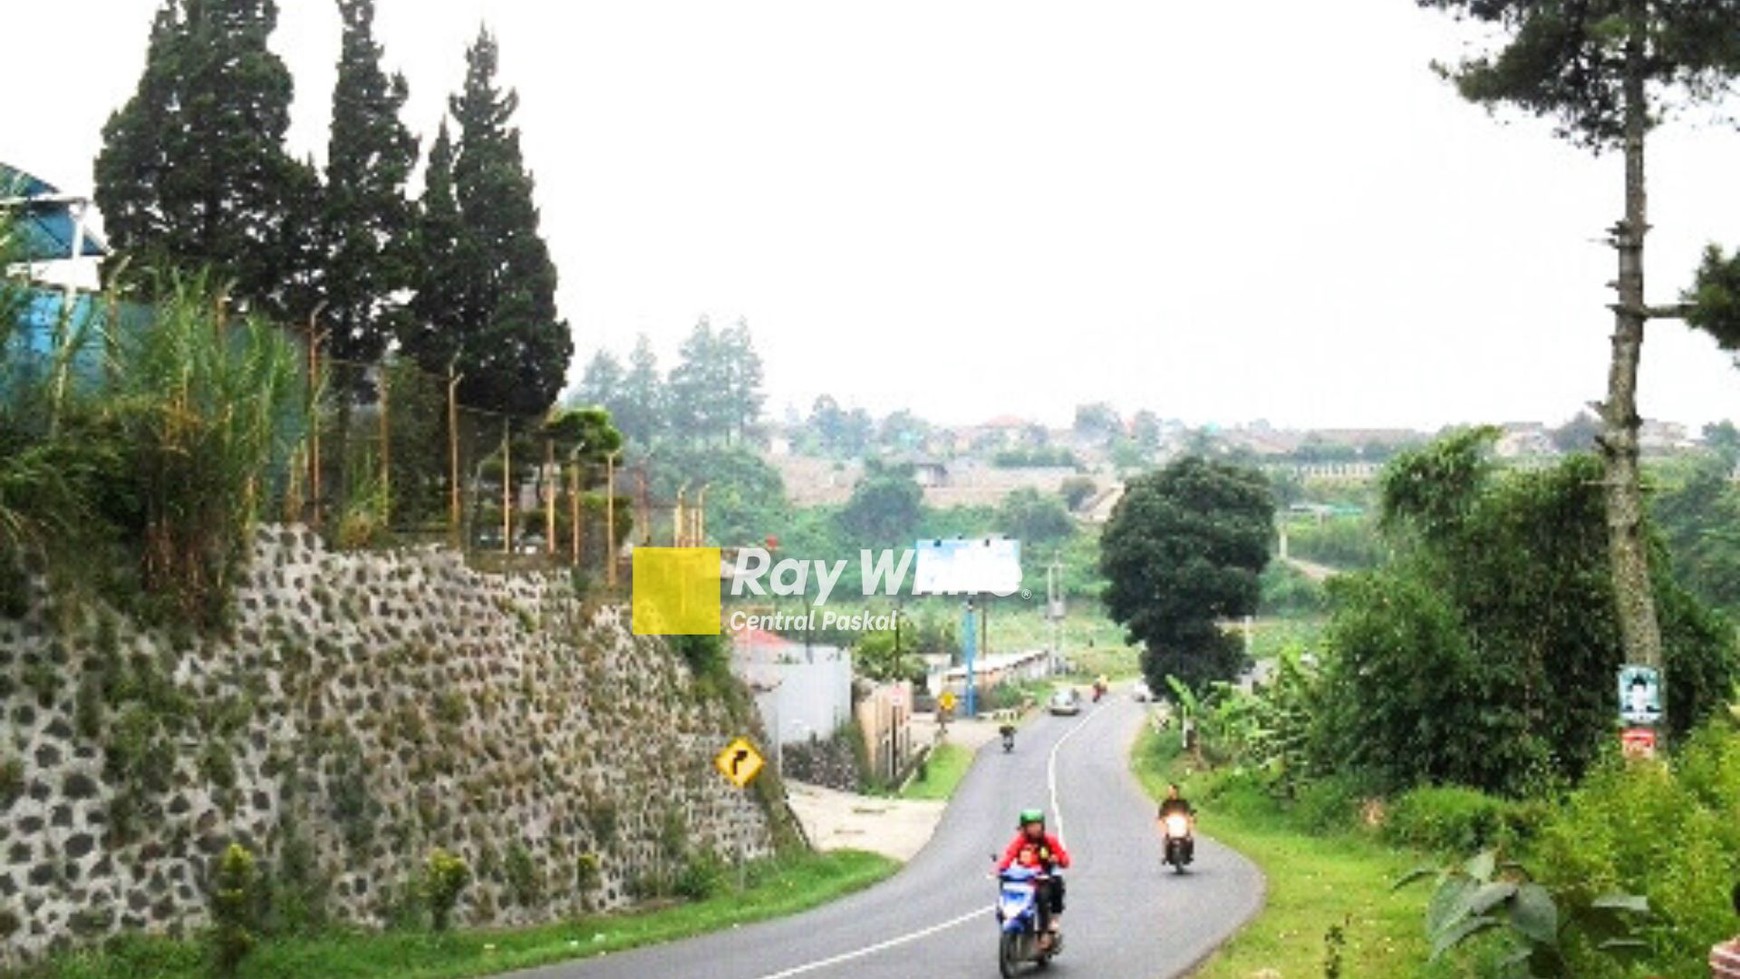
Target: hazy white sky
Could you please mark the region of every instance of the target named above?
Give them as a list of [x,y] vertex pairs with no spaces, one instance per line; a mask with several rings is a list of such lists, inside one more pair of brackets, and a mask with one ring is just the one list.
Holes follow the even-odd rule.
[[[699,316],[748,320],[766,362],[772,416],[825,392],[878,412],[904,407],[947,423],[1015,413],[1066,423],[1075,404],[1096,399],[1196,422],[1428,426],[1467,420],[1561,420],[1604,391],[1614,259],[1599,238],[1621,209],[1618,160],[1588,158],[1528,119],[1498,125],[1433,77],[1427,63],[1458,53],[1455,25],[1407,0],[1223,0],[1202,5],[1133,0],[882,0],[876,3],[688,0],[379,0],[377,33],[413,92],[406,121],[428,140],[463,73],[463,48],[486,20],[501,41],[504,81],[520,90],[522,135],[578,350],[573,374],[600,345],[624,354],[644,330],[666,360]],[[63,27],[35,44],[8,46],[0,157],[72,190],[88,190],[103,121],[135,88],[156,0],[7,1],[8,8],[39,8]],[[1652,145],[1651,300],[1673,300],[1708,239],[1740,244],[1740,138],[1727,129],[1686,125],[1665,130]],[[1641,393],[1644,415],[1695,423],[1740,415],[1740,372],[1704,337],[1663,322],[1648,336]],[[326,0],[282,0],[277,47],[297,77],[293,151],[322,157],[339,34],[335,6]]]

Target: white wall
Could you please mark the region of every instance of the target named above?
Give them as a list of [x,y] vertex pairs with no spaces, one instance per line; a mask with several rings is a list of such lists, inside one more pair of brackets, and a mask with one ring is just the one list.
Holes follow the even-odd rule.
[[737,671],[757,689],[756,702],[769,737],[787,743],[809,740],[812,734],[826,739],[851,719],[852,672],[850,652],[831,646],[815,645],[806,651],[800,643],[773,648],[757,647],[752,657],[739,652]]

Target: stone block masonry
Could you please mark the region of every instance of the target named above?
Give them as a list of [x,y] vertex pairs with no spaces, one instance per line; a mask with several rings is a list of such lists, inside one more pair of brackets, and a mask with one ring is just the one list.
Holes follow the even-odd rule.
[[404,913],[424,859],[437,846],[462,856],[475,874],[455,915],[461,925],[520,925],[556,920],[582,910],[620,908],[668,884],[694,852],[763,856],[772,849],[773,821],[754,794],[732,788],[711,768],[711,758],[732,736],[761,735],[751,709],[734,708],[660,640],[633,637],[618,609],[588,607],[564,575],[490,575],[470,570],[450,551],[334,552],[306,527],[261,527],[228,637],[202,638],[141,629],[113,612],[59,602],[37,582],[25,617],[0,620],[0,968],[125,930],[183,934],[206,924],[207,889],[215,859],[232,840],[252,849],[273,883],[273,915],[307,916],[375,927]]

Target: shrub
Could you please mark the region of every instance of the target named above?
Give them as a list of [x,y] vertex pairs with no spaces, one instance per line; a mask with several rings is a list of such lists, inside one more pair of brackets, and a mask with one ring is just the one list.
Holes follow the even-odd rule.
[[728,867],[724,859],[712,850],[702,850],[690,854],[685,861],[674,883],[674,889],[678,895],[693,901],[702,901],[724,892],[728,886]]
[[1325,587],[1290,564],[1276,561],[1263,570],[1259,578],[1261,593],[1259,608],[1263,614],[1279,616],[1300,615],[1316,615],[1324,613],[1329,606]]
[[530,852],[522,844],[515,842],[509,849],[506,855],[504,867],[511,899],[522,907],[532,907],[541,900],[543,890],[541,876],[538,872]]
[[601,859],[597,853],[587,852],[579,855],[576,860],[576,887],[584,895],[589,895],[600,887],[603,881]]
[[1422,787],[1405,792],[1391,804],[1383,822],[1382,836],[1389,842],[1433,852],[1458,854],[1473,852],[1496,846],[1510,846],[1533,834],[1535,822],[1543,817],[1537,809],[1500,799],[1473,789],[1458,787]]
[[1325,834],[1353,830],[1359,826],[1360,812],[1368,795],[1356,780],[1338,776],[1332,776],[1302,784],[1297,792],[1292,814],[1297,824],[1312,834]]
[[[1642,931],[1651,948],[1646,963],[1661,975],[1699,975],[1686,963],[1701,963],[1708,946],[1731,935],[1734,919],[1727,897],[1740,871],[1740,734],[1728,722],[1718,722],[1699,731],[1682,751],[1674,769],[1658,763],[1624,763],[1610,756],[1562,805],[1542,829],[1538,852],[1543,877],[1581,901],[1615,890],[1646,895],[1654,915]],[[1573,951],[1592,958],[1589,948]]]
[[0,760],[0,809],[9,808],[25,791],[26,783],[23,759],[10,755]]
[[464,889],[471,879],[470,871],[464,860],[438,847],[429,856],[425,864],[421,894],[429,909],[433,928],[438,932],[445,932],[450,926],[452,913]]
[[221,858],[211,892],[211,915],[214,926],[211,937],[214,970],[218,976],[227,978],[237,975],[241,963],[256,943],[259,930],[260,882],[254,857],[245,847],[232,842]]
[[312,842],[293,821],[285,819],[280,845],[278,863],[270,883],[271,905],[270,930],[277,933],[299,934],[316,932],[327,923],[327,897],[329,882],[320,870],[316,853]]

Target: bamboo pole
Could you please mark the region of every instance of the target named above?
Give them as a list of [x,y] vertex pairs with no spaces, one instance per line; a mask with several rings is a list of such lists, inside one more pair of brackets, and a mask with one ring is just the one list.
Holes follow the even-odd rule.
[[569,473],[570,518],[571,522],[571,562],[576,568],[580,565],[582,557],[582,529],[581,524],[582,508],[580,474],[579,462],[570,462]]
[[650,499],[646,471],[644,463],[637,473],[639,497],[640,523],[642,534],[642,544],[650,546],[652,532],[650,514]]
[[458,548],[462,543],[461,519],[462,515],[461,505],[458,418],[456,392],[461,377],[455,371],[455,363],[449,362],[448,405],[449,477],[449,506],[450,528],[454,544]]
[[553,440],[546,438],[546,449],[543,474],[540,481],[544,488],[545,532],[546,555],[552,558],[556,552],[556,512],[555,508],[560,472],[556,467]]
[[501,454],[502,458],[502,499],[503,503],[502,524],[502,550],[504,554],[512,554],[512,506],[511,483],[511,421],[504,417]]
[[675,506],[673,513],[673,546],[680,547],[685,546],[685,523],[686,519],[685,496],[688,484],[684,483],[677,492]]
[[614,523],[614,461],[617,453],[613,452],[606,457],[607,469],[606,492],[606,561],[607,565],[606,576],[608,589],[615,590],[617,573],[616,533]]
[[389,375],[385,363],[380,365],[380,420],[379,424],[381,445],[380,475],[382,491],[381,515],[383,524],[390,524],[391,511],[390,448],[390,433],[389,410],[390,390]]
[[317,318],[327,304],[321,302],[316,305],[309,315],[308,326],[308,405],[311,430],[309,460],[309,499],[311,503],[311,523],[317,529],[321,523],[322,480],[321,465],[321,422],[318,401],[320,361],[318,348],[328,331],[317,331]]
[[694,498],[693,522],[690,523],[693,529],[689,535],[689,541],[697,548],[706,542],[706,483],[702,483],[701,490]]

